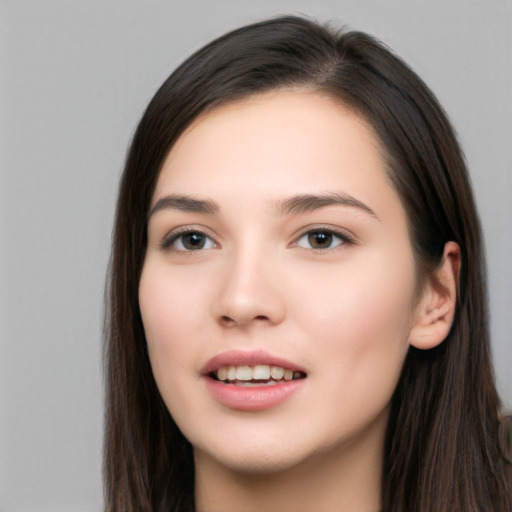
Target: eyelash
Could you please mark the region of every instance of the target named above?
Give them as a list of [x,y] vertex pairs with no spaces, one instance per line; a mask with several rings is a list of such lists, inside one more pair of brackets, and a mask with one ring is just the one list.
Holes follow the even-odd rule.
[[[352,245],[356,242],[345,233],[329,228],[318,227],[309,229],[301,234],[292,245],[292,247],[299,247],[319,253],[322,253],[334,250],[343,245]],[[212,237],[200,229],[192,229],[187,227],[173,231],[164,239],[161,245],[163,249],[173,250],[177,252],[187,253],[185,252],[193,253],[218,247],[218,245]],[[305,247],[300,244],[301,240],[315,234],[324,234],[331,237],[331,241],[338,239],[334,247],[321,248],[323,247]],[[187,235],[198,235],[210,246],[206,247],[202,246],[197,249],[187,249],[183,243],[183,238]],[[180,241],[182,247],[178,248],[173,245]]]

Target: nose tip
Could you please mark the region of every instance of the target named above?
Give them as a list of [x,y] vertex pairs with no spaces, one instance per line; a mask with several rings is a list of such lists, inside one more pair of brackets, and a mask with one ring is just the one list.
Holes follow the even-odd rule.
[[252,325],[271,325],[281,323],[286,313],[286,304],[283,292],[276,279],[272,279],[270,272],[256,272],[248,268],[232,269],[223,278],[214,308],[214,313],[222,327],[240,327]]

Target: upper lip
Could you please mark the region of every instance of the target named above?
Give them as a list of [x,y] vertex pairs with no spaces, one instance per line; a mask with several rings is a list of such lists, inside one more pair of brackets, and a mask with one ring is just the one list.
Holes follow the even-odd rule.
[[236,366],[245,365],[250,366],[261,365],[278,366],[298,372],[306,373],[304,369],[297,364],[263,350],[243,351],[245,350],[229,350],[218,354],[209,359],[201,370],[202,375],[207,375],[218,370],[222,366]]

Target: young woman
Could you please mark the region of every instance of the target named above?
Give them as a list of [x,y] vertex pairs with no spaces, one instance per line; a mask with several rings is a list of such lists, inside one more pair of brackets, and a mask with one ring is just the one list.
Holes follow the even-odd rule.
[[511,468],[499,446],[500,403],[495,388],[489,354],[484,265],[479,223],[462,154],[446,116],[425,84],[400,60],[368,35],[354,32],[339,34],[305,19],[287,17],[243,27],[216,40],[193,55],[167,79],[148,106],[132,142],[120,188],[111,267],[106,349],[107,393],[105,453],[106,510],[113,511],[349,511],[454,512],[511,510]]

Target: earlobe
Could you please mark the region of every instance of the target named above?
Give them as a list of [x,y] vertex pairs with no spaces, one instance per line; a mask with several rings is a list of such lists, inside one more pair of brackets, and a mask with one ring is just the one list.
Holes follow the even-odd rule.
[[435,347],[444,341],[450,332],[455,313],[457,297],[458,281],[460,266],[460,248],[455,242],[451,241],[445,244],[442,263],[427,279],[421,298],[415,310],[414,321],[409,338],[410,344],[418,349],[427,350]]

